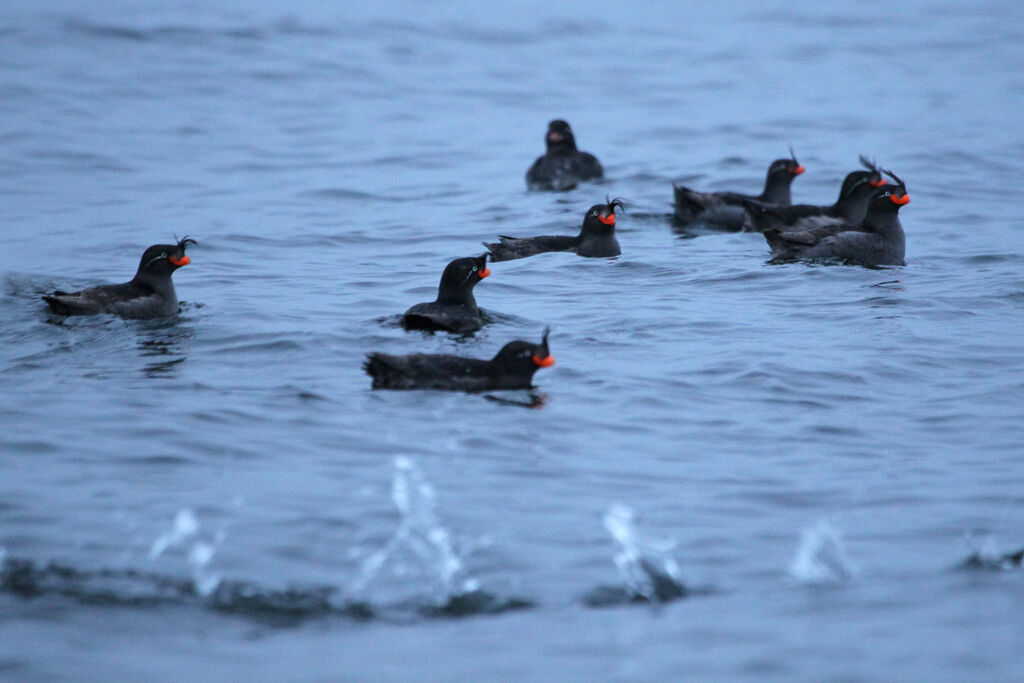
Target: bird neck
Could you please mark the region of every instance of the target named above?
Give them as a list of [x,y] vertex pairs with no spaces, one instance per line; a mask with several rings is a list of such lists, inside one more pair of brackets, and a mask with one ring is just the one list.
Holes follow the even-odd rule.
[[615,225],[607,225],[595,220],[588,220],[583,223],[579,238],[591,237],[606,236],[614,235],[615,229]]
[[869,201],[876,188],[867,183],[863,183],[849,192],[840,195],[837,201],[833,206],[833,210],[837,213],[847,218],[852,219],[863,215],[866,203]]
[[574,141],[568,140],[563,140],[563,141],[547,146],[547,155],[568,155],[578,152]]
[[886,236],[903,235],[902,227],[899,220],[898,213],[888,207],[876,203],[869,208],[863,222],[863,226],[879,234]]
[[145,285],[150,287],[159,292],[173,292],[174,290],[172,278],[170,273],[159,274],[144,270],[140,268],[137,272],[132,281],[133,284]]
[[437,304],[454,305],[462,305],[472,308],[476,307],[475,298],[472,291],[472,286],[458,287],[442,285],[439,289],[437,300]]
[[775,173],[767,175],[764,190],[761,196],[761,200],[768,203],[785,206],[791,204],[791,195],[790,186],[793,178],[787,173]]

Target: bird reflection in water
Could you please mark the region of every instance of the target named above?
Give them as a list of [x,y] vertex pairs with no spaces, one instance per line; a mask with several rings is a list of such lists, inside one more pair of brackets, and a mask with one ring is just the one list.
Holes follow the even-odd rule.
[[536,391],[528,393],[524,400],[519,400],[496,396],[491,394],[484,395],[485,399],[501,404],[521,407],[533,409],[541,409],[545,407],[548,401],[548,395],[542,392]]
[[137,342],[140,355],[147,361],[142,370],[147,377],[163,378],[176,376],[178,366],[187,359],[183,344],[194,335],[194,329],[189,326],[180,326],[175,320],[147,323],[140,327],[140,337]]

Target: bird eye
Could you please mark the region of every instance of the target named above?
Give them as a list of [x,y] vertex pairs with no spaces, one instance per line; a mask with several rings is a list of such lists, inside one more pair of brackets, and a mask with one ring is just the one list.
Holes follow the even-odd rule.
[[891,196],[891,192],[887,191],[888,192],[885,192],[884,196],[887,197]]
[[166,252],[162,252],[158,258],[168,258],[168,254]]

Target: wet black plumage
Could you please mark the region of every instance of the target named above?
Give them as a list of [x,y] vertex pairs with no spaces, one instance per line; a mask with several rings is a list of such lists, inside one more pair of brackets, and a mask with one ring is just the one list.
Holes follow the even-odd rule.
[[531,388],[533,373],[541,367],[547,367],[555,362],[548,349],[548,330],[545,330],[541,343],[537,344],[519,340],[507,343],[492,359],[488,360],[441,354],[416,354],[401,356],[378,353],[369,354],[362,368],[373,378],[372,387],[376,389],[433,389],[475,392],[489,390]]
[[805,204],[786,206],[776,206],[753,202],[744,202],[744,206],[747,211],[755,230],[760,231],[772,228],[784,231],[813,229],[829,226],[837,227],[850,224],[858,224],[865,216],[868,204],[876,188],[886,184],[879,169],[865,157],[861,155],[860,160],[867,170],[853,171],[846,176],[841,186],[838,199],[834,204],[826,206],[810,205]]
[[804,172],[804,167],[799,164],[791,150],[791,158],[774,160],[770,165],[767,172],[764,189],[760,195],[747,195],[730,192],[699,192],[680,185],[673,185],[675,199],[674,212],[676,219],[683,223],[702,222],[718,228],[736,230],[753,230],[754,226],[744,204],[750,202],[788,207],[791,203],[790,187],[796,176]]
[[857,223],[847,223],[837,226],[832,225],[797,231],[783,231],[772,229],[764,231],[765,238],[772,250],[773,262],[797,259],[814,260],[839,260],[851,263],[870,266],[887,265],[903,265],[905,256],[905,235],[898,216],[899,209],[910,201],[904,182],[889,171],[883,171],[897,183],[877,188],[871,199],[864,219]]
[[530,190],[542,191],[546,190],[563,191],[573,189],[579,182],[603,177],[603,169],[599,161],[590,153],[578,151],[574,135],[568,123],[562,120],[554,120],[549,123],[549,127],[545,137],[546,153],[535,161],[526,174],[527,185]]
[[585,257],[609,257],[621,255],[621,249],[615,234],[616,208],[624,209],[625,205],[620,199],[606,199],[606,203],[592,206],[585,213],[580,233],[576,236],[544,236],[525,238],[519,238],[501,235],[499,243],[483,243],[490,251],[491,260],[496,262],[522,258],[548,252],[569,251]]
[[185,237],[175,245],[152,245],[143,252],[137,272],[131,281],[122,284],[97,286],[70,293],[58,291],[42,297],[54,313],[67,316],[80,315],[111,314],[130,319],[149,319],[171,316],[178,312],[179,304],[171,276],[178,268],[188,264],[190,260],[185,251],[190,244],[197,244],[195,240]]
[[403,315],[401,323],[406,330],[419,330],[446,331],[465,334],[479,330],[485,323],[472,291],[479,282],[490,274],[487,264],[487,253],[480,256],[455,259],[448,264],[442,274],[436,301],[415,304]]

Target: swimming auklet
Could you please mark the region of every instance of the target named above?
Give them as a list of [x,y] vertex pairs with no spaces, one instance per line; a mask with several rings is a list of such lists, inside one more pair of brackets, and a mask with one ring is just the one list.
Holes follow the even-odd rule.
[[554,359],[548,348],[549,329],[545,331],[540,345],[518,340],[507,343],[491,360],[434,354],[418,354],[399,356],[380,353],[370,353],[362,368],[373,378],[372,387],[376,389],[435,389],[473,392],[500,389],[530,388],[533,374],[537,369],[554,365]]
[[419,303],[411,307],[402,317],[401,324],[407,330],[436,330],[460,333],[469,333],[480,329],[485,324],[473,294],[474,287],[483,279],[491,275],[487,265],[487,253],[480,256],[455,259],[447,265],[441,277],[436,300],[432,302]]
[[585,214],[580,233],[576,236],[543,236],[527,238],[521,238],[499,235],[500,243],[483,243],[490,251],[491,260],[495,262],[517,259],[547,252],[570,251],[586,257],[608,257],[621,255],[621,248],[615,236],[616,207],[624,210],[625,205],[621,199],[606,199],[606,203],[592,206]]
[[597,159],[590,153],[578,151],[573,133],[568,123],[563,120],[555,120],[550,122],[545,138],[546,153],[535,161],[526,174],[527,185],[530,190],[548,190],[563,191],[573,189],[579,182],[603,177],[603,168]]
[[790,185],[797,175],[802,174],[805,169],[796,159],[791,148],[791,159],[778,159],[772,162],[767,171],[764,189],[760,195],[746,195],[730,192],[698,192],[684,186],[673,184],[675,199],[674,214],[677,219],[685,223],[702,222],[718,228],[734,230],[753,230],[753,223],[742,202],[749,201],[788,207],[791,203]]
[[858,224],[865,216],[868,203],[878,187],[884,186],[886,182],[877,166],[862,155],[860,160],[867,170],[860,170],[849,173],[842,183],[837,201],[833,204],[828,206],[807,205],[775,206],[753,202],[743,202],[756,231],[762,231],[771,228],[787,231],[811,229],[828,225]]
[[106,313],[130,319],[149,319],[171,316],[178,312],[179,304],[171,276],[177,268],[187,265],[192,261],[184,252],[190,244],[197,244],[196,240],[186,237],[173,245],[154,245],[147,248],[142,255],[138,269],[132,280],[124,284],[95,286],[72,293],[60,291],[42,297],[49,305],[53,312],[62,315],[91,315]]
[[882,171],[895,181],[896,185],[885,185],[876,190],[870,201],[866,215],[860,223],[784,232],[774,229],[765,230],[764,235],[771,248],[774,262],[796,259],[818,260],[839,259],[849,263],[871,266],[886,265],[903,265],[905,254],[905,235],[898,216],[899,209],[910,201],[904,182],[890,171]]

